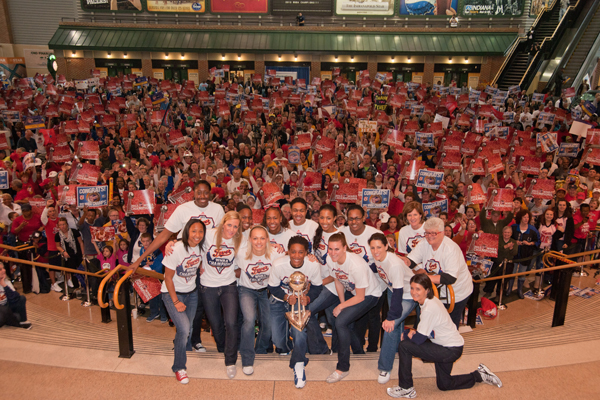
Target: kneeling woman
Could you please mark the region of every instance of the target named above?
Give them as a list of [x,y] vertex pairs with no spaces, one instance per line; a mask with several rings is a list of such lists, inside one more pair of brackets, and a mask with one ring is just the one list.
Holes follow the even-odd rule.
[[354,348],[361,348],[359,339],[352,327],[353,323],[364,315],[376,305],[382,293],[380,285],[364,259],[350,251],[343,233],[336,233],[330,236],[328,244],[328,257],[327,264],[330,269],[330,274],[334,278],[339,304],[334,308],[333,312],[339,343],[337,368],[327,379],[327,383],[334,383],[348,375],[350,366],[350,345]]
[[165,270],[164,281],[162,285],[162,299],[171,318],[176,327],[176,334],[174,344],[175,359],[172,368],[176,375],[178,381],[184,384],[189,382],[186,371],[186,351],[192,349],[190,340],[192,325],[198,302],[198,292],[195,278],[202,259],[201,252],[206,229],[201,220],[193,219],[188,221],[183,230],[182,239],[174,245],[172,253],[163,259]]
[[469,374],[452,376],[453,363],[462,356],[464,342],[443,303],[434,296],[431,280],[426,274],[416,274],[411,279],[411,295],[421,308],[420,320],[417,330],[406,328],[399,346],[399,386],[386,389],[389,396],[396,398],[416,398],[416,392],[413,386],[412,371],[412,358],[416,357],[426,361],[435,363],[437,387],[442,391],[472,388],[478,382],[482,382],[502,388],[502,381],[484,365],[480,364],[477,370]]

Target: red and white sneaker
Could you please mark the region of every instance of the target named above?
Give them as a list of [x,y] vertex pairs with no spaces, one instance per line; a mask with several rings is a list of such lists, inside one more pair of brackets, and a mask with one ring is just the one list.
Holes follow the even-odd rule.
[[179,382],[183,384],[185,384],[189,383],[189,378],[188,378],[186,370],[180,370],[176,372],[176,377]]

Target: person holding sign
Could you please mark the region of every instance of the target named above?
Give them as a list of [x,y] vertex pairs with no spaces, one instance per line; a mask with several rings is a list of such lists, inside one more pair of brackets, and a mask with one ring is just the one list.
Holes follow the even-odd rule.
[[433,274],[430,278],[435,285],[452,285],[455,293],[455,305],[450,317],[458,329],[467,301],[473,290],[472,278],[463,255],[458,245],[449,238],[444,235],[444,222],[439,218],[431,218],[423,224],[426,240],[420,242],[407,257],[401,257],[409,268],[413,269],[422,262],[422,268],[425,273]]
[[388,395],[395,398],[415,398],[417,395],[413,385],[412,370],[412,363],[413,357],[420,358],[424,361],[435,362],[437,388],[443,391],[465,389],[473,387],[476,383],[481,382],[501,388],[503,384],[500,379],[483,364],[479,364],[478,369],[470,374],[458,375],[451,375],[454,362],[460,358],[463,352],[464,340],[440,300],[434,296],[432,281],[427,275],[417,274],[410,279],[410,288],[412,299],[419,304],[421,311],[421,318],[417,329],[405,329],[398,351],[399,357],[399,385],[387,389]]

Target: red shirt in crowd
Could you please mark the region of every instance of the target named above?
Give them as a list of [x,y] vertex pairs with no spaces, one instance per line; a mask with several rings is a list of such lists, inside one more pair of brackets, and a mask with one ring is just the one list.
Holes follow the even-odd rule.
[[40,218],[37,214],[32,214],[31,218],[27,221],[22,215],[17,217],[16,217],[11,226],[11,232],[16,234],[15,230],[25,221],[27,222],[27,225],[19,232],[17,236],[20,242],[27,242],[32,234],[40,229],[43,225]]

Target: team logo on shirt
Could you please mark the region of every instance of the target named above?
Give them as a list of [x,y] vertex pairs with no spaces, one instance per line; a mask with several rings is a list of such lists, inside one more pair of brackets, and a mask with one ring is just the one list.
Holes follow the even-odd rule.
[[325,265],[327,261],[327,255],[328,247],[324,240],[322,239],[321,238],[321,242],[318,247],[315,251],[314,254],[318,261],[323,265]]
[[411,252],[418,244],[424,237],[420,235],[416,235],[416,236],[408,238],[406,248],[407,254]]
[[217,245],[211,245],[206,255],[208,265],[215,268],[220,275],[224,269],[229,267],[233,264],[234,248],[225,245],[221,245],[217,250]]
[[346,291],[350,291],[351,292],[355,290],[355,285],[354,283],[349,281],[348,279],[348,275],[344,271],[340,269],[332,268],[332,271],[335,273],[336,277],[344,287]]
[[283,245],[276,242],[277,241],[271,240],[270,242],[272,247],[278,254],[282,254],[286,252],[286,251]]
[[254,264],[249,264],[246,269],[246,274],[251,282],[262,286],[269,277],[269,271],[271,267],[271,264],[266,264],[261,261]]
[[295,235],[295,236],[299,236],[305,238],[308,242],[309,246],[308,251],[308,253],[312,253],[312,240],[308,235],[301,233],[303,232],[297,231]]
[[437,271],[442,272],[441,266],[439,262],[438,261],[434,259],[429,259],[431,260],[426,261],[424,265],[425,270],[430,273],[439,272]]
[[381,267],[377,266],[377,272],[380,278],[385,282],[388,287],[392,288],[392,284],[388,277],[387,276],[386,272]]
[[190,282],[192,280],[196,278],[197,270],[200,264],[201,260],[199,256],[195,255],[191,255],[184,259],[176,268],[176,273],[178,277],[185,279],[186,282]]
[[194,216],[190,217],[190,219],[196,219],[202,221],[206,227],[206,228],[210,229],[215,227],[214,219],[211,217],[201,214],[202,215]]

